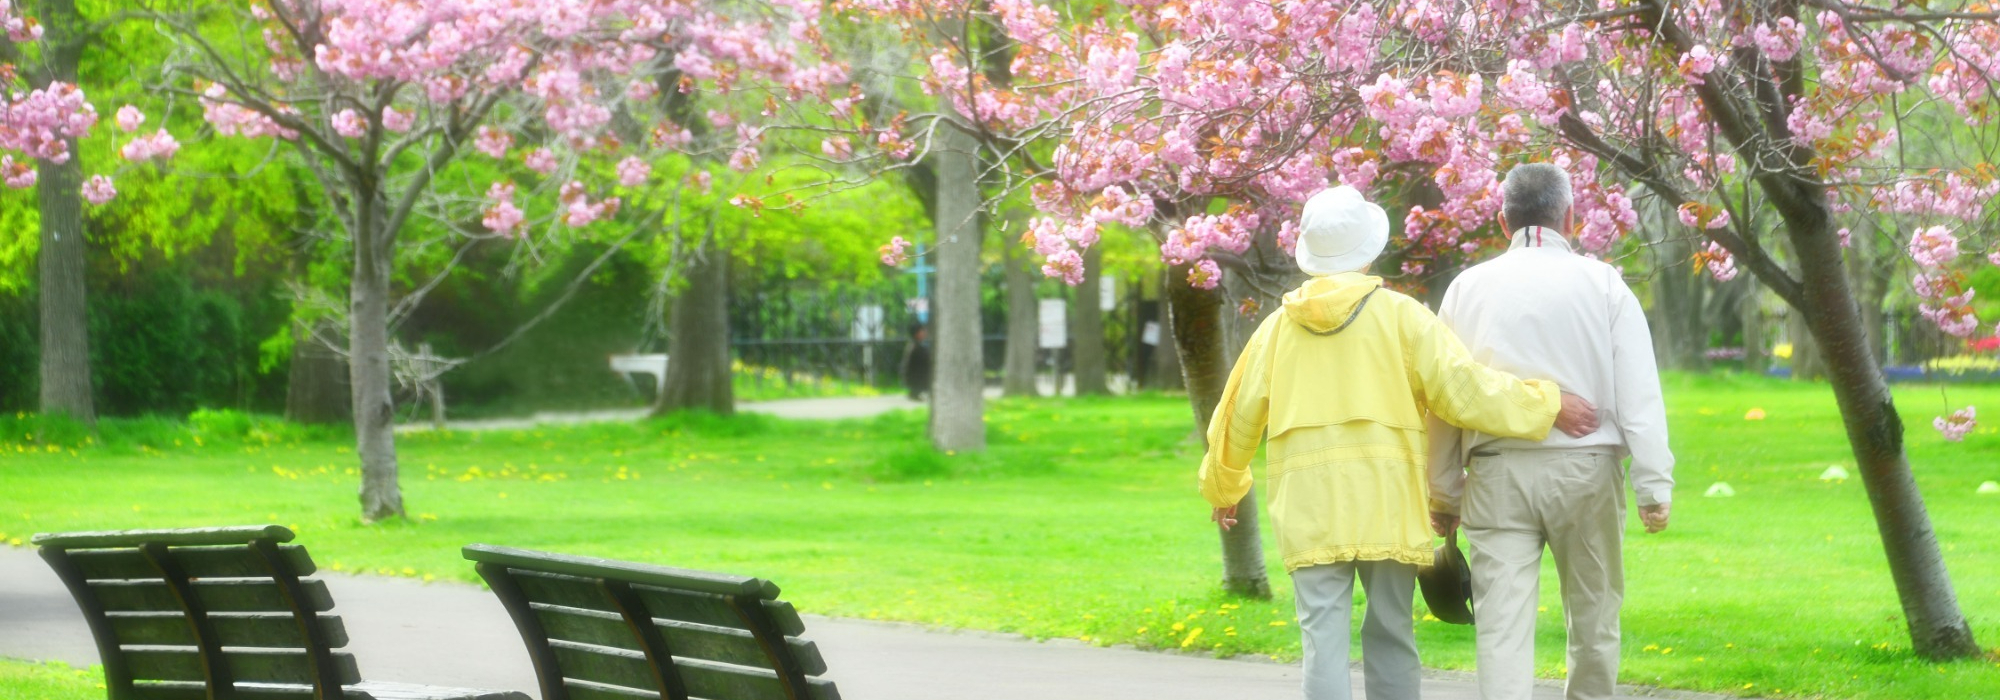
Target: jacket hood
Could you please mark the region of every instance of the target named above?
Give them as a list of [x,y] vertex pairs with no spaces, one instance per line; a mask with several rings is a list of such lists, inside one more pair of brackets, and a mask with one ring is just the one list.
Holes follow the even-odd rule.
[[1327,276],[1317,277],[1283,296],[1283,306],[1288,317],[1314,333],[1327,333],[1342,327],[1349,319],[1358,304],[1382,284],[1381,278],[1354,272],[1348,272]]

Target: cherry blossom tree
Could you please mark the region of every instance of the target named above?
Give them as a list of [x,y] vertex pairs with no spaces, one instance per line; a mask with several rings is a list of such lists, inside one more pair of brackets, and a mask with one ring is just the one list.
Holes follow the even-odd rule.
[[[1539,159],[1565,165],[1574,176],[1578,239],[1586,254],[1605,255],[1638,224],[1633,197],[1653,197],[1674,209],[1685,234],[1706,240],[1692,262],[1724,281],[1747,270],[1798,313],[1822,349],[1917,652],[1937,659],[1979,652],[1956,600],[1903,447],[1903,427],[1867,338],[1842,251],[1851,240],[1845,221],[1886,211],[1903,229],[1891,231],[1920,272],[1911,283],[1927,317],[1957,336],[1979,329],[1964,268],[1986,257],[1961,254],[1999,189],[1993,167],[2000,28],[1990,8],[1946,9],[1899,3],[1838,0],[1546,3],[1511,0],[1367,2],[1320,0],[1131,0],[1129,21],[1062,21],[1052,6],[1023,1],[995,4],[1023,51],[1015,68],[1035,85],[970,106],[982,120],[1062,123],[1030,238],[1050,274],[1074,280],[1080,255],[1110,222],[1154,230],[1163,260],[1184,271],[1191,289],[1213,289],[1227,276],[1260,285],[1285,278],[1298,202],[1328,184],[1346,183],[1407,206],[1401,234],[1377,269],[1419,287],[1430,274],[1506,243],[1492,225],[1500,206],[1498,173],[1516,163]],[[1192,394],[1208,393],[1214,348],[1180,339]],[[1175,331],[1200,337],[1212,317],[1182,318],[1220,305],[1183,291],[1175,295]],[[1966,147],[1927,159],[1913,158],[1909,143],[1954,137]],[[1961,437],[1975,419],[1969,408],[1935,422],[1948,438]],[[1972,128],[1925,134],[1922,127],[1953,122]]]
[[36,186],[41,234],[39,250],[39,301],[41,308],[41,411],[65,415],[89,424],[95,421],[88,353],[83,200],[100,205],[114,194],[111,181],[100,174],[84,180],[75,142],[91,132],[99,115],[77,83],[78,63],[87,33],[73,0],[53,0],[41,4],[42,18],[25,15],[9,0],[0,0],[0,23],[7,35],[0,61],[31,59],[25,66],[0,62],[0,150],[0,183],[17,190]]
[[[739,171],[757,169],[766,129],[823,100],[844,77],[842,66],[820,60],[817,1],[699,2],[684,0],[556,0],[528,3],[499,0],[256,0],[239,9],[161,1],[147,5],[150,19],[183,45],[167,68],[164,96],[197,101],[216,138],[272,139],[309,171],[353,252],[347,319],[363,518],[372,521],[403,514],[392,428],[390,302],[399,239],[418,217],[468,240],[511,241],[526,248],[578,235],[593,222],[624,215],[642,226],[660,223],[658,206],[625,206],[668,199],[681,186],[707,187],[705,174],[686,183],[654,181],[648,160],[662,153],[717,149]],[[730,96],[707,116],[720,137],[697,143],[689,129],[665,113],[669,96],[698,91]],[[244,41],[223,41],[241,28]]]

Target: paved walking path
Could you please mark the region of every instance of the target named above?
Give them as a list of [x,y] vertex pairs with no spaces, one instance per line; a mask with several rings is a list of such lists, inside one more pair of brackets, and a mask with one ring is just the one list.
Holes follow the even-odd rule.
[[[896,410],[925,408],[926,403],[909,400],[904,394],[878,396],[789,399],[738,403],[737,411],[767,414],[783,418],[824,420],[871,417]],[[649,408],[626,408],[571,412],[539,412],[527,417],[518,417],[446,421],[447,428],[457,431],[515,430],[529,429],[541,425],[564,425],[609,422],[627,422],[639,420],[647,416]],[[398,425],[397,432],[427,431],[433,429],[429,421]],[[995,399],[999,395],[996,390],[989,392]]]
[[[1299,669],[1294,665],[1093,647],[1074,641],[1037,642],[1010,635],[933,631],[911,625],[807,617],[807,638],[818,643],[843,696],[855,700],[1299,700]],[[365,679],[532,691],[537,686],[526,653],[503,608],[492,594],[471,585],[333,574],[325,577],[352,639],[351,647]],[[62,661],[79,666],[98,662],[97,652],[84,622],[62,584],[31,549],[0,547],[0,657]],[[1425,700],[1477,700],[1476,690],[1466,675],[1440,672],[1424,679]],[[1645,689],[1622,689],[1621,697],[1644,695],[1706,700],[1718,697]],[[1535,700],[1560,700],[1560,687],[1538,686]],[[1355,698],[1363,697],[1357,668]]]
[[[875,396],[785,399],[737,403],[737,411],[767,414],[788,419],[828,420],[871,417],[896,410],[927,408],[927,403],[911,400],[901,393]],[[605,422],[628,422],[644,418],[650,412],[645,407],[572,412],[539,412],[527,417],[519,417],[446,421],[450,430],[468,431],[529,429],[539,425],[560,425]],[[1037,378],[1043,396],[1056,394],[1056,383],[1047,376]],[[431,430],[431,423],[422,421],[397,426],[399,432]],[[989,387],[983,392],[988,400],[1002,397],[1000,387]],[[1121,392],[1125,389],[1123,378],[1114,377],[1111,383],[1114,391]],[[1073,385],[1065,380],[1061,394],[1073,395]]]

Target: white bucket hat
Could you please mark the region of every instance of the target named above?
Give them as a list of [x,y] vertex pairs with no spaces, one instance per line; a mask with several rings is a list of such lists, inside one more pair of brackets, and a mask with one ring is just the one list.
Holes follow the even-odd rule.
[[1303,206],[1295,255],[1301,269],[1310,275],[1321,276],[1362,269],[1380,255],[1387,245],[1390,221],[1382,208],[1368,201],[1354,188],[1343,185],[1318,192]]

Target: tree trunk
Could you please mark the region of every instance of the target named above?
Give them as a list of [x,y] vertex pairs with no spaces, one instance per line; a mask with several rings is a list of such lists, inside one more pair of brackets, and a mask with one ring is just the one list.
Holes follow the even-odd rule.
[[1653,328],[1659,331],[1655,336],[1656,354],[1667,367],[1686,370],[1699,370],[1707,368],[1706,355],[1709,331],[1702,312],[1707,285],[1701,270],[1689,264],[1695,247],[1687,240],[1670,239],[1658,243],[1654,248],[1656,263],[1653,279],[1655,296]]
[[1077,396],[1110,394],[1107,375],[1103,314],[1101,307],[1102,261],[1102,246],[1093,246],[1084,253],[1085,274],[1082,282],[1075,288],[1071,316],[1071,328],[1075,384],[1074,392]]
[[1170,288],[1174,283],[1170,276],[1163,274],[1160,299],[1156,305],[1156,321],[1159,327],[1151,371],[1154,379],[1148,384],[1150,388],[1161,391],[1185,390],[1186,385],[1178,345],[1171,318]]
[[[1797,256],[1799,273],[1796,284],[1752,258],[1750,268],[1770,286],[1784,285],[1783,291],[1817,340],[1869,498],[1916,654],[1932,659],[1971,657],[1981,652],[1960,609],[1925,508],[1914,482],[1902,441],[1903,427],[1879,364],[1873,358],[1833,227],[1827,197],[1830,191],[1810,164],[1811,151],[1796,151],[1786,170],[1761,170],[1753,174],[1755,184],[1778,213]],[[1740,153],[1754,154],[1758,140],[1785,134],[1776,124],[1759,123],[1757,106],[1743,104],[1722,80],[1696,87],[1696,92],[1722,134]],[[1685,30],[1668,19],[1666,3],[1640,2],[1638,20],[1669,48],[1680,51],[1694,43]],[[1643,159],[1621,157],[1613,160],[1634,171],[1652,166]]]
[[934,321],[935,355],[929,432],[934,448],[944,451],[980,451],[986,446],[983,406],[984,365],[980,305],[980,247],[983,233],[979,213],[982,200],[975,165],[975,140],[957,127],[940,122],[936,129],[933,157],[937,165],[936,246],[936,283]]
[[344,358],[332,348],[321,342],[317,337],[338,337],[339,331],[332,322],[322,320],[316,322],[316,330],[309,332],[294,329],[294,342],[289,365],[286,401],[286,421],[307,424],[335,424],[348,422],[352,417],[352,394],[348,382],[349,368]]
[[1746,372],[1756,375],[1764,375],[1769,366],[1769,361],[1763,303],[1764,289],[1752,275],[1746,280],[1739,307],[1742,327],[1742,340],[1745,352],[1744,365]]
[[1035,290],[1036,283],[1033,259],[1022,246],[1015,244],[1003,245],[1003,259],[1007,304],[1007,329],[1003,370],[1003,395],[1010,397],[1030,397],[1038,395],[1035,359],[1038,346],[1038,302]]
[[1916,654],[1932,659],[1971,657],[1981,653],[1960,608],[1923,501],[1914,480],[1903,444],[1903,426],[1882,371],[1875,359],[1822,197],[1810,193],[1786,215],[1787,231],[1799,255],[1805,316],[1819,345],[1861,475],[1867,491]]
[[1810,321],[1802,310],[1795,309],[1787,318],[1787,329],[1792,347],[1792,356],[1790,360],[1793,381],[1810,381],[1824,378],[1825,370],[1821,355],[1820,345],[1810,328]]
[[1868,338],[1872,354],[1878,363],[1886,364],[1888,360],[1886,332],[1887,319],[1883,309],[1893,280],[1895,264],[1899,255],[1894,249],[1885,251],[1871,223],[1867,225],[1857,226],[1851,237],[1852,243],[1846,252],[1850,279],[1854,280],[1864,328]]
[[[1173,266],[1168,272],[1167,297],[1173,340],[1177,344],[1196,427],[1206,451],[1206,430],[1225,390],[1232,360],[1224,349],[1224,325],[1221,295],[1213,290],[1199,290],[1184,283],[1188,270],[1187,266]],[[1217,529],[1221,540],[1224,563],[1224,588],[1234,594],[1269,599],[1271,592],[1261,547],[1257,490],[1253,487],[1239,503],[1236,526],[1228,530]]]
[[711,230],[705,242],[692,255],[686,268],[686,285],[672,301],[667,369],[663,388],[652,412],[656,416],[684,410],[697,409],[727,415],[733,413],[734,404],[727,302],[729,255]]
[[393,428],[394,409],[391,388],[387,317],[394,251],[393,232],[383,230],[382,217],[367,203],[361,204],[353,245],[356,259],[352,275],[350,326],[350,380],[358,451],[364,467],[360,498],[364,523],[404,517]]
[[[86,248],[81,200],[81,155],[74,140],[69,142],[71,157],[61,164],[38,160],[38,202],[40,215],[39,288],[41,320],[40,387],[41,412],[49,414],[63,414],[90,425],[96,424],[89,363],[88,322],[85,276]],[[51,81],[75,82],[81,47],[77,34],[78,22],[74,0],[44,0],[40,19],[45,26],[42,86]]]

